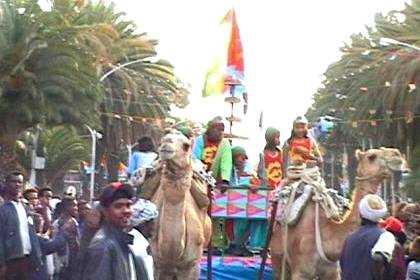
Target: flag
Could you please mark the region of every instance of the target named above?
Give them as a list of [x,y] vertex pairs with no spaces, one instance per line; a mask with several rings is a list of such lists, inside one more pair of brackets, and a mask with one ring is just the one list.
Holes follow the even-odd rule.
[[239,27],[237,23],[235,11],[231,9],[222,20],[219,34],[220,36],[216,42],[217,46],[216,54],[213,64],[207,72],[203,92],[203,97],[218,95],[222,95],[229,91],[228,83],[236,84],[234,95],[242,96],[245,91],[243,84],[244,76],[244,62],[242,42],[241,41]]

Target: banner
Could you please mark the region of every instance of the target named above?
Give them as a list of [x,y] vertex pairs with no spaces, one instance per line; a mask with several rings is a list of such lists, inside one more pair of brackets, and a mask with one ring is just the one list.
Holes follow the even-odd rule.
[[217,190],[214,195],[214,200],[212,208],[212,217],[229,218],[263,219],[268,219],[269,199],[269,190],[261,189],[263,190],[252,191],[247,188],[232,188],[223,193]]
[[203,97],[218,95],[222,95],[228,92],[230,87],[227,84],[235,84],[233,96],[240,97],[245,93],[245,88],[243,84],[244,78],[244,59],[243,48],[239,28],[236,17],[235,11],[231,9],[222,20],[219,33],[220,37],[215,39],[216,43],[216,48],[214,61],[207,73],[206,76],[203,92]]

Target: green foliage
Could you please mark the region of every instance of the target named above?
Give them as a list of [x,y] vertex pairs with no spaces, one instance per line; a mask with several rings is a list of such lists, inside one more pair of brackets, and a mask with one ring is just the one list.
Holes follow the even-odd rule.
[[407,195],[417,202],[420,202],[420,148],[418,148],[414,151],[413,155],[413,159],[411,162],[412,175],[409,177],[405,185],[405,187]]
[[72,35],[63,31],[59,12],[43,13],[34,0],[5,0],[0,3],[1,16],[0,21],[0,82],[0,134],[12,134],[16,137],[24,130],[42,122],[52,125],[63,123],[78,125],[82,123],[92,123],[97,115],[93,113],[100,99],[100,92],[97,87],[96,72],[92,58],[86,52],[81,52],[79,47],[72,43]]
[[[413,151],[420,146],[420,121],[418,117],[410,120],[409,115],[420,115],[420,54],[418,50],[400,45],[381,45],[381,38],[390,38],[411,45],[420,46],[420,0],[414,0],[401,11],[392,11],[386,15],[376,14],[374,27],[368,27],[366,34],[355,34],[351,36],[350,41],[341,48],[342,55],[339,61],[332,63],[324,74],[325,78],[320,87],[314,96],[314,103],[307,113],[308,118],[313,120],[323,115],[332,115],[342,120],[330,142],[326,144],[328,148],[335,149],[339,153],[343,144],[353,148],[362,147],[363,142],[367,148],[371,142],[375,146],[391,146],[400,148],[401,152]],[[410,155],[413,160],[412,164],[415,165],[416,156]]]
[[[71,170],[78,170],[81,162],[89,160],[90,156],[89,143],[87,139],[82,138],[78,135],[77,131],[70,127],[66,126],[57,126],[50,129],[42,129],[40,132],[40,136],[38,142],[38,155],[40,155],[40,149],[46,160],[46,165],[44,170],[37,173],[44,177],[44,184],[56,187],[62,183],[62,179],[67,172]],[[23,149],[18,150],[20,164],[26,168],[28,175],[30,170],[30,148],[35,132],[33,131],[27,131],[21,141],[26,144]]]
[[[11,151],[16,141],[23,133],[39,124],[50,127],[63,124],[81,128],[86,124],[102,128],[104,135],[102,153],[117,154],[123,145],[122,140],[129,143],[133,136],[131,130],[139,131],[128,117],[123,120],[113,119],[114,114],[131,115],[140,117],[163,118],[169,115],[170,105],[186,106],[188,92],[176,77],[172,66],[167,61],[156,58],[157,41],[148,37],[146,33],[139,32],[135,24],[125,18],[124,14],[116,12],[113,5],[108,5],[101,1],[65,0],[52,0],[53,7],[51,12],[42,12],[36,0],[2,0],[0,6],[0,170],[6,170],[5,164],[15,161]],[[123,64],[136,60],[140,62],[117,70],[100,83],[100,77]],[[116,166],[115,161],[109,165]]]

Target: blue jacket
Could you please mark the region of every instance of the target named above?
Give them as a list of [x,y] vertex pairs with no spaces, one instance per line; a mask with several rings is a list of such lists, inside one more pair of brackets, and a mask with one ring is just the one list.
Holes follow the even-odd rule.
[[[129,254],[133,254],[132,253],[128,245],[133,243],[133,236],[123,232],[110,225],[106,224],[95,234],[88,247],[81,257],[81,265],[80,263],[81,274],[78,279],[85,280],[95,280],[99,279],[104,280],[132,280],[129,267]],[[148,275],[143,262],[138,256],[132,255],[137,275],[137,280],[148,280]]]
[[[6,262],[11,260],[25,257],[23,252],[23,248],[19,232],[19,222],[17,212],[11,201],[4,203],[0,208],[0,265],[5,265]],[[31,265],[31,270],[35,271],[40,270],[42,263],[42,256],[38,238],[33,227],[33,224],[28,221],[28,226],[31,245],[30,261]],[[29,218],[30,217],[27,207],[25,209]]]
[[362,226],[347,238],[340,258],[340,264],[342,272],[341,277],[342,280],[370,280],[374,279],[373,272],[373,265],[374,263],[371,252],[376,243],[384,230],[379,228],[376,224],[368,224]]
[[28,280],[49,280],[49,278],[46,265],[46,256],[56,252],[62,248],[66,246],[66,241],[64,233],[59,232],[54,239],[49,239],[41,237],[38,237],[39,242],[42,253],[42,258],[43,264],[40,270],[37,271],[30,274]]
[[411,261],[408,266],[407,271],[407,276],[406,280],[420,280],[420,262],[412,261]]

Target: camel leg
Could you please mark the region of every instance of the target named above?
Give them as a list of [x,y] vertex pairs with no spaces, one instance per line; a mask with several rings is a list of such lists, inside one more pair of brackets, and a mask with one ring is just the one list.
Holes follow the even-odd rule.
[[[274,280],[281,280],[282,274],[282,257],[274,256],[272,256],[272,266],[274,269]],[[285,279],[283,280],[290,280],[291,275],[289,267],[290,266],[286,263]]]
[[174,280],[174,274],[168,271],[166,271],[163,269],[157,269],[155,265],[154,274],[154,276],[155,280]]
[[200,276],[200,269],[198,264],[194,264],[194,265],[183,268],[178,270],[177,276],[176,280],[182,280],[186,279],[191,280],[198,280]]
[[338,267],[333,268],[325,270],[320,277],[320,279],[331,280],[340,280],[341,278],[340,276]]

